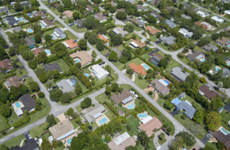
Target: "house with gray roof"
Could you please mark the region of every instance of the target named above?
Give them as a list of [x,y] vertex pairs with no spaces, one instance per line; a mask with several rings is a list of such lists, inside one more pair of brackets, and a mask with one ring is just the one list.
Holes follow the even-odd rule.
[[135,25],[139,27],[143,27],[145,25],[144,21],[138,18],[139,19],[133,18],[132,18],[129,20],[135,24],[133,25]]
[[191,75],[190,74],[186,72],[183,72],[181,68],[179,67],[174,67],[171,71],[172,76],[178,80],[179,81],[186,81],[187,76]]
[[163,17],[156,12],[154,11],[150,13],[150,15],[156,17],[154,18],[160,19]]
[[163,42],[168,44],[169,45],[174,44],[176,39],[175,37],[171,36],[168,37],[164,36],[165,37],[161,37],[160,40]]
[[205,54],[204,53],[199,51],[195,51],[195,52],[188,54],[187,57],[191,60],[195,62],[197,60],[203,62],[205,59]]
[[148,8],[141,5],[142,4],[137,4],[136,6],[139,12],[140,11],[147,11],[148,9]]
[[76,19],[78,20],[74,21],[74,25],[76,25],[81,28],[83,27],[83,21],[80,19]]
[[170,92],[170,89],[157,79],[154,79],[151,83],[154,88],[160,93],[165,96],[166,95]]
[[191,20],[192,18],[190,16],[183,14],[181,16],[182,18]]
[[179,33],[181,33],[184,37],[188,38],[187,39],[192,37],[193,33],[194,32],[189,32],[187,29],[183,28],[182,27],[179,31]]
[[118,50],[120,49],[114,48],[111,50],[114,51],[117,53],[119,59],[121,57],[122,51]]
[[105,21],[107,21],[107,17],[105,16],[101,13],[97,13],[94,15],[95,19],[99,20],[100,22],[101,23]]
[[230,0],[222,0],[222,2],[226,4],[229,3],[230,3]]
[[210,44],[205,45],[203,48],[205,50],[209,52],[212,50],[215,52],[216,51],[219,49],[218,47],[210,43]]
[[175,23],[168,19],[166,19],[165,22],[170,28],[175,28],[177,25]]
[[64,79],[59,82],[55,84],[60,88],[58,89],[61,89],[64,93],[68,92],[66,93],[73,92],[75,88],[74,82],[73,82],[69,79]]
[[192,119],[194,117],[196,110],[189,101],[185,100],[187,101],[182,101],[178,104],[176,105],[177,109],[177,110],[181,111],[185,111],[184,112],[189,119]]
[[34,48],[35,44],[36,44],[34,40],[35,39],[33,39],[30,37],[26,38],[25,37],[25,41],[27,45],[27,47],[28,45],[30,49]]
[[53,34],[59,39],[61,39],[66,38],[66,34],[59,28],[55,28]]
[[114,33],[119,35],[119,34],[123,37],[128,34],[129,34],[129,33],[120,27],[117,27],[113,29],[113,31]]
[[14,26],[14,31],[18,33],[18,32],[22,31],[22,28],[20,26],[16,26],[15,28]]
[[228,78],[230,75],[230,70],[227,68],[223,68],[223,76],[224,78]]
[[82,110],[81,113],[86,120],[90,123],[94,121],[99,117],[103,115],[102,114],[106,112],[106,110],[102,104],[94,104],[96,105]]
[[186,95],[186,93],[184,92],[182,93],[178,96],[180,100],[181,99],[184,98]]
[[17,17],[9,16],[11,17],[6,17],[7,23],[10,25],[17,25],[19,20],[18,19]]
[[132,4],[136,2],[135,0],[126,0],[124,1],[128,2]]
[[9,11],[8,7],[0,7],[0,12],[9,12]]
[[47,71],[52,71],[57,69],[61,74],[62,72],[62,71],[58,63],[54,63],[52,64],[48,63],[44,65],[44,69]]

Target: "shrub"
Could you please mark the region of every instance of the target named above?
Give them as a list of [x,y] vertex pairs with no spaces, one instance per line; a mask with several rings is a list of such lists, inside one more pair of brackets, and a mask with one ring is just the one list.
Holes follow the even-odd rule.
[[86,97],[81,103],[81,107],[82,109],[87,108],[90,106],[91,106],[92,102],[92,100],[88,97]]
[[224,143],[220,142],[219,143],[218,141],[217,146],[219,149],[224,149]]
[[203,77],[201,77],[200,80],[201,81],[199,82],[206,83],[206,79]]
[[119,113],[110,105],[106,102],[104,102],[105,106],[106,104],[108,108],[109,107],[110,110],[117,116],[119,116]]
[[39,98],[44,98],[44,96],[45,96],[43,92],[39,92],[38,95]]
[[16,128],[28,122],[29,122],[30,118],[30,116],[26,116],[28,117],[24,117],[17,121],[13,123],[13,127]]

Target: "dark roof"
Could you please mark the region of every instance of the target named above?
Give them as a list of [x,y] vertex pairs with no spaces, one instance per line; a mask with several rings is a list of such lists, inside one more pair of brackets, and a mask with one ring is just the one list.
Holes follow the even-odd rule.
[[30,37],[26,38],[25,39],[26,43],[28,46],[35,45],[36,44],[34,40]]
[[25,144],[25,145],[21,147],[17,146],[11,148],[10,150],[39,150],[38,146],[35,140],[31,139],[33,140],[28,140]]
[[53,7],[57,8],[59,8],[57,7],[61,4],[57,3],[53,5],[55,6]]
[[230,70],[227,68],[223,68],[223,77],[226,78],[229,76],[230,76]]
[[58,63],[54,63],[52,64],[48,63],[44,65],[44,69],[47,71],[52,71],[58,69],[60,73],[61,71],[62,73],[62,71]]
[[124,100],[125,99],[131,96],[132,96],[130,92],[127,90],[123,90],[119,95],[115,94],[110,97],[116,104],[118,104]]
[[229,60],[230,58],[229,57],[225,57],[225,61]]
[[224,106],[224,108],[225,110],[230,112],[230,102]]
[[218,47],[210,43],[210,44],[205,45],[203,48],[204,49],[207,51],[209,51],[213,50],[214,52],[218,50]]
[[79,26],[79,27],[83,27],[83,21],[79,19],[75,21],[75,24]]
[[12,64],[11,66],[11,61],[9,59],[5,59],[5,60],[0,61],[0,68],[4,68],[2,69],[6,68],[8,70],[14,69],[13,68]]
[[156,18],[161,19],[163,17],[156,12],[154,10],[153,13],[152,11],[150,15],[154,16]]
[[164,58],[164,57],[157,52],[153,52],[155,53],[152,53],[152,57],[155,61],[159,62],[160,60]]
[[8,22],[9,25],[13,25],[17,23],[18,23],[14,17],[12,16],[6,18]]
[[19,32],[23,29],[19,26],[18,26],[14,28],[15,33],[16,32]]
[[229,149],[230,147],[230,134],[226,135],[224,134],[220,131],[212,132],[211,130],[210,132],[219,142],[223,142],[226,148]]
[[30,6],[31,5],[30,2],[20,2],[21,6],[24,7],[27,5]]
[[200,55],[206,56],[205,55],[204,53],[199,51],[196,51],[191,54],[189,54],[186,56],[192,60],[192,61],[196,61],[197,59],[196,58]]
[[199,92],[201,95],[205,95],[208,99],[213,98],[214,98],[218,95],[215,91],[211,90],[208,89],[210,88],[206,85],[203,85],[199,87]]
[[36,101],[31,98],[30,94],[24,94],[24,95],[20,97],[21,102],[23,103],[24,107],[21,108],[24,113],[25,110],[29,111],[28,112],[34,108],[35,108],[36,104]]

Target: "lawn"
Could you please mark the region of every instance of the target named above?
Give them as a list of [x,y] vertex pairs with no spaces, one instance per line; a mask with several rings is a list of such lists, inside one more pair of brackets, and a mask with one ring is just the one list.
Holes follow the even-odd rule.
[[229,112],[228,112],[224,110],[220,113],[220,115],[222,119],[222,126],[228,130],[229,131],[230,131],[230,127],[228,126],[228,122],[230,119],[230,117]]
[[42,34],[45,36],[46,34],[50,35],[55,31],[53,30],[50,30],[46,31]]
[[110,109],[107,105],[103,105],[107,111],[106,113],[105,113],[107,117],[111,120],[115,117],[117,116],[110,110]]
[[137,58],[136,58],[134,59],[133,59],[126,64],[128,64],[132,63],[132,62],[136,64],[136,65],[140,65],[140,64],[144,63],[141,59]]
[[149,56],[147,52],[146,54],[142,55],[141,57],[147,60],[148,60],[152,57],[150,55]]
[[4,30],[6,30],[10,29],[10,25],[5,23],[2,25],[1,24],[1,28]]
[[124,64],[123,64],[118,61],[116,62],[112,62],[120,71],[124,70]]
[[135,79],[134,83],[142,89],[145,89],[148,85],[149,87],[149,83],[146,81],[148,80],[142,79],[141,80],[139,79],[137,74],[135,74]]
[[50,83],[48,82],[52,83],[52,86],[51,87],[55,86],[57,84],[55,84],[53,79],[50,79],[52,80],[48,80],[46,83],[42,84],[46,87],[47,90],[48,88],[47,84]]
[[56,8],[52,7],[50,9],[55,15],[59,16],[60,15],[60,11],[59,13],[58,10]]
[[44,132],[44,127],[47,126],[47,123],[42,123],[44,124],[39,124],[41,125],[37,126],[30,130],[31,137],[33,138],[37,137],[41,137],[41,133],[42,135],[45,131]]
[[63,72],[68,70],[69,68],[69,67],[63,59],[59,59],[57,60],[52,62],[52,65],[54,63],[58,63],[60,67]]
[[56,26],[61,28],[65,28],[64,27],[60,22],[56,20],[55,23]]
[[27,75],[28,73],[26,69],[17,69],[16,72],[15,72],[18,77],[21,77]]
[[157,36],[156,35],[152,36],[150,34],[149,40],[153,42],[156,42],[157,38]]
[[87,30],[83,28],[79,28],[77,25],[74,25],[70,27],[75,31],[79,33],[83,33],[87,31]]
[[[194,106],[196,110],[203,109],[203,107],[193,99],[190,97],[186,95],[185,98],[181,99],[185,101],[186,100],[187,100]],[[229,118],[230,120],[230,117]]]
[[136,136],[139,132],[138,127],[140,126],[139,121],[139,119],[134,118],[136,117],[130,116],[132,117],[127,118],[127,123],[136,134]]
[[65,31],[64,31],[67,35],[69,39],[79,39],[69,31],[67,30]]
[[169,48],[169,47],[164,45],[164,43],[161,43],[157,45],[161,46],[160,47],[166,50],[170,49]]
[[79,125],[79,124],[76,123],[74,118],[73,120],[71,120],[72,125],[73,123],[74,129],[75,129],[80,126]]
[[52,20],[53,19],[55,18],[50,14],[48,12],[48,19]]
[[11,148],[18,145],[19,146],[22,140],[26,138],[22,135],[20,135],[4,143],[4,145],[8,147],[9,148]]
[[171,59],[171,60],[167,67],[165,71],[165,73],[169,73],[168,74],[171,72],[172,68],[177,67],[181,67],[181,64],[180,64],[176,61],[173,59]]
[[133,32],[131,33],[129,33],[129,34],[125,36],[125,38],[130,39],[134,36],[138,39],[140,39],[142,38]]
[[1,124],[0,128],[0,132],[1,132],[7,129],[8,127],[8,126],[3,116],[1,114],[0,117],[0,124]]
[[217,144],[215,143],[211,143],[207,142],[206,145],[207,146],[214,148],[212,149],[215,150],[219,150],[221,149],[217,148]]
[[119,45],[121,46],[115,47],[116,48],[121,51],[123,51],[125,49],[123,45]]
[[31,78],[33,77],[29,77],[27,78],[26,78],[24,83],[28,86],[29,86],[29,83],[35,81]]

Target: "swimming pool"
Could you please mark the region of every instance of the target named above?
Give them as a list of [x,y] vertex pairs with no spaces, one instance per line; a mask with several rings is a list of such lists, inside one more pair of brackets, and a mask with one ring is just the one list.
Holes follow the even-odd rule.
[[226,63],[229,65],[227,66],[230,66],[230,62]]
[[31,13],[27,13],[28,16],[32,16],[32,14]]
[[219,68],[215,68],[215,71],[218,72],[219,70]]
[[27,29],[28,32],[31,33],[33,32],[33,29]]
[[230,132],[225,129],[225,128],[221,127],[219,128],[222,133],[226,135],[230,134],[228,133]]
[[107,119],[108,118],[104,118],[100,120],[99,121],[99,122],[101,125],[106,123]]
[[230,44],[226,47],[230,48]]
[[71,138],[66,141],[68,142],[66,143],[71,144],[71,142],[73,138]]
[[145,110],[145,112],[140,114],[140,113],[136,115],[140,118],[147,117],[147,112]]
[[149,68],[146,64],[142,64],[142,65],[145,69],[146,70],[150,69]]
[[44,26],[40,23],[41,28],[44,28]]
[[169,85],[169,82],[166,80],[163,81]]
[[47,54],[48,55],[52,54],[51,53],[50,50],[46,49],[45,51]]
[[75,87],[76,85],[76,81],[74,80],[72,80],[72,82],[74,85]]
[[87,73],[85,73],[85,76],[87,77],[91,76]]
[[23,18],[19,18],[18,17],[19,21],[23,21],[25,19]]
[[52,34],[52,39],[55,40],[57,38],[53,35]]
[[78,58],[74,59],[75,63],[81,62],[82,61]]
[[16,102],[15,104],[17,108],[20,108],[21,106],[19,102]]
[[127,106],[127,109],[134,109],[135,105],[136,104],[131,104]]
[[204,62],[205,60],[205,58],[203,58],[199,61]]

